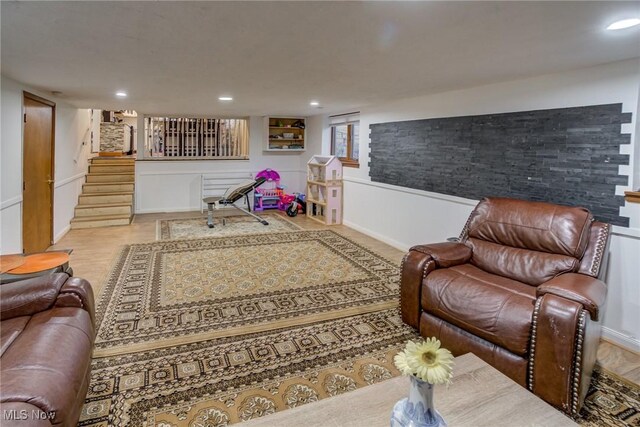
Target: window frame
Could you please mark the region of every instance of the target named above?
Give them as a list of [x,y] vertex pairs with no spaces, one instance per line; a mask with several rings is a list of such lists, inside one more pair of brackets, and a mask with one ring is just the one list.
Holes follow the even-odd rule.
[[335,137],[336,133],[336,128],[339,126],[347,126],[347,136],[346,157],[338,157],[339,159],[345,167],[359,168],[359,158],[357,159],[353,158],[353,150],[354,144],[358,144],[360,141],[354,141],[354,126],[359,126],[359,113],[350,113],[331,117],[330,116],[331,139],[330,149],[331,151],[331,155],[335,155],[336,151],[336,146],[335,148],[336,141]]

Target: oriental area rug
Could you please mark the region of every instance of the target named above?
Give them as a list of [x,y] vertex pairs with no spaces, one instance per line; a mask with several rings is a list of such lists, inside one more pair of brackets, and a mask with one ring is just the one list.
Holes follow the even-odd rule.
[[415,331],[401,322],[397,308],[306,325],[283,328],[278,330],[216,339],[124,355],[94,359],[87,401],[82,411],[80,425],[103,426],[214,427],[251,419],[344,393],[400,375],[393,364],[393,356],[404,347],[405,342],[416,337]]
[[[401,322],[398,307],[399,265],[332,231],[318,230],[163,241],[125,246],[116,260],[97,308],[97,336],[88,395],[80,418],[80,426],[103,426],[213,427],[233,424],[344,393],[400,375],[392,360],[408,340],[417,338],[417,332]],[[604,371],[596,371],[586,404],[577,422],[589,426],[638,426],[638,388]]]
[[[393,363],[393,356],[403,348],[406,341],[417,338],[416,331],[402,323],[396,308],[303,326],[286,328],[275,331],[210,340],[120,356],[94,359],[90,387],[80,421],[81,426],[117,426],[204,427],[223,426],[259,417],[351,391],[399,375]],[[608,426],[637,426],[639,412],[638,387],[602,370],[596,370],[586,402],[576,422],[587,427]]]
[[156,228],[156,240],[184,239],[191,238],[216,237],[249,234],[256,234],[302,230],[299,226],[292,222],[282,215],[275,213],[265,213],[260,215],[268,222],[268,225],[264,225],[251,217],[244,215],[225,216],[225,225],[222,224],[222,217],[216,217],[214,220],[215,227],[210,229],[207,225],[207,216],[182,219],[158,220]]
[[171,240],[124,246],[106,283],[97,310],[98,327],[94,357],[111,356],[200,341],[283,328],[382,310],[397,306],[399,295],[399,266],[331,230],[316,230],[181,240]]

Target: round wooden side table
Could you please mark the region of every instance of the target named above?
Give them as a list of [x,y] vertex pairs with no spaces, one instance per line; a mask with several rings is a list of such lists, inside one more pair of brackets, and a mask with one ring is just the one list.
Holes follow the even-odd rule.
[[69,262],[69,254],[62,252],[44,252],[41,253],[25,256],[23,264],[19,266],[7,271],[8,273],[13,275],[22,274],[30,274],[55,268]]
[[24,264],[25,260],[25,256],[21,254],[15,254],[11,255],[0,255],[0,273],[5,273]]

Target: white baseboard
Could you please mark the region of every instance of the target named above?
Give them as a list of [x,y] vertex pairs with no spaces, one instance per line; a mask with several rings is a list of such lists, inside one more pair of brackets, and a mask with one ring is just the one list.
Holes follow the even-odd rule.
[[71,225],[69,224],[58,233],[54,238],[54,239],[53,243],[55,244],[59,242],[69,231],[71,229]]
[[606,340],[610,341],[619,346],[634,352],[636,353],[640,353],[640,340],[636,338],[619,332],[607,327],[602,326],[602,337]]
[[344,225],[357,231],[374,238],[402,251],[407,251],[411,247],[407,245],[383,235],[361,226],[346,220],[343,220],[343,225]]

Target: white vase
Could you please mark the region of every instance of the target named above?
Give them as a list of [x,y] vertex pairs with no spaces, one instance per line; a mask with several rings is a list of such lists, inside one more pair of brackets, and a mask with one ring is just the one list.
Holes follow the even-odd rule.
[[439,413],[435,409],[433,402],[433,394],[434,388],[432,384],[421,380],[413,376],[409,376],[410,380],[410,386],[409,397],[401,400],[396,403],[393,409],[390,423],[391,427],[447,427],[446,423]]

